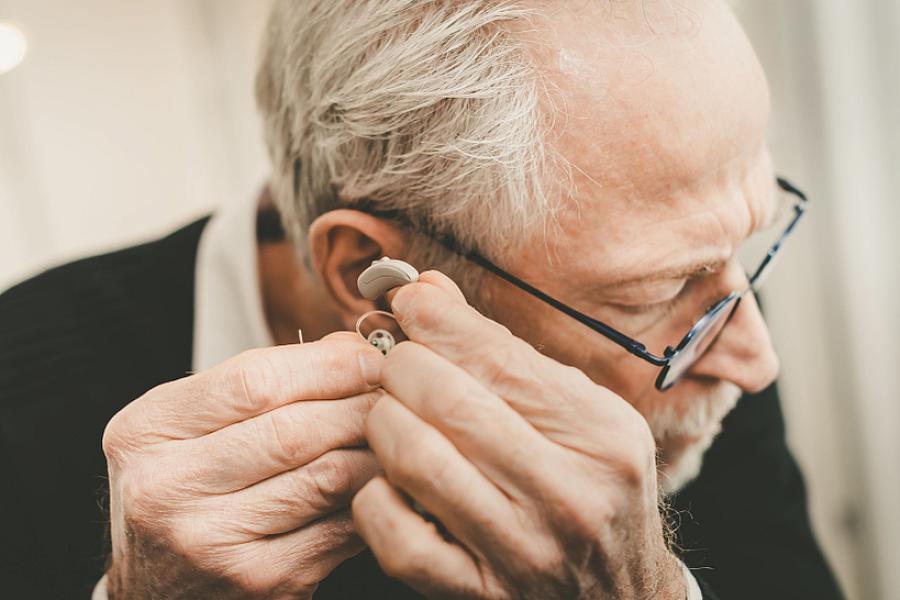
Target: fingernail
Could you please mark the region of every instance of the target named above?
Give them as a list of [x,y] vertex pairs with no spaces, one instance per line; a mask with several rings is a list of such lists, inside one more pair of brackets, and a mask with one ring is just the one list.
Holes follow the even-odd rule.
[[359,362],[362,374],[367,383],[371,386],[376,386],[380,384],[380,374],[384,358],[382,354],[376,350],[367,348],[365,351],[361,351],[358,355]]

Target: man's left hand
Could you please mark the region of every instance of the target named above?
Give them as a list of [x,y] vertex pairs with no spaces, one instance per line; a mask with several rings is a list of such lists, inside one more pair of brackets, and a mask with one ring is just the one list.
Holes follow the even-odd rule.
[[[367,438],[384,471],[357,494],[353,502],[354,523],[387,574],[399,578],[428,596],[471,598],[662,598],[685,598],[686,592],[679,561],[668,549],[658,505],[654,440],[643,417],[621,397],[591,381],[584,373],[545,356],[468,305],[455,283],[433,270],[393,293],[392,310],[410,341],[399,344],[389,353],[382,372],[383,395],[368,416]],[[411,507],[412,500],[439,521],[440,529]]]

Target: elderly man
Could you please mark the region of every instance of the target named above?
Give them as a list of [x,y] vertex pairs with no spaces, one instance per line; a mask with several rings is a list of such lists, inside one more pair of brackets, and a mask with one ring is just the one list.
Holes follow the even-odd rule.
[[[14,288],[0,299],[0,379],[4,385],[2,455],[7,467],[4,580],[23,597],[74,597],[94,587],[96,598],[531,598],[836,598],[840,595],[810,531],[801,476],[786,447],[775,387],[777,362],[754,293],[807,205],[801,191],[775,176],[765,141],[769,93],[757,60],[734,17],[721,2],[500,2],[488,0],[277,1],[266,36],[257,92],[273,167],[271,183],[257,204],[228,209],[150,244],[64,266]],[[415,282],[372,302],[359,294],[356,277],[382,255],[402,259],[427,271]],[[393,311],[392,333],[408,337],[384,356],[353,331],[360,316],[379,308]],[[94,495],[108,467],[110,552],[104,569],[100,565],[104,521]],[[740,251],[755,237],[761,240],[742,262]]]

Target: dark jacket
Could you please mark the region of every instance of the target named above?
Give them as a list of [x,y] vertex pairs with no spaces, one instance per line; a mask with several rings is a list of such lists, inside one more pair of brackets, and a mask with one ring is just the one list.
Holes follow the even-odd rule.
[[[64,265],[17,285],[0,296],[0,464],[3,470],[0,512],[3,522],[0,550],[0,595],[5,598],[87,598],[103,571],[108,548],[106,529],[106,467],[100,444],[105,423],[123,406],[158,384],[185,376],[191,367],[195,259],[199,236],[208,219],[202,219],[161,240]],[[839,599],[840,593],[811,532],[802,477],[785,443],[784,426],[775,386],[758,395],[744,398],[724,422],[723,432],[708,452],[700,477],[673,500],[682,559],[694,570],[707,598],[769,600],[808,598],[818,600]],[[315,598],[418,598],[400,583],[387,579],[367,552],[341,565],[320,587]]]

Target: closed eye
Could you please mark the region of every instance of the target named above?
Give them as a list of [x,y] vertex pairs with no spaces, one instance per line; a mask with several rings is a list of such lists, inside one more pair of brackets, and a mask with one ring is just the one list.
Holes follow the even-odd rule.
[[614,304],[615,308],[626,315],[654,317],[661,319],[672,313],[677,305],[687,296],[687,292],[691,289],[700,281],[719,272],[721,268],[720,264],[710,265],[697,270],[681,280],[680,285],[676,293],[669,298],[656,302],[640,304]]
[[635,316],[658,313],[668,313],[683,297],[686,286],[687,280],[685,280],[676,294],[667,299],[656,302],[640,304],[614,304],[614,307],[621,312],[626,314]]

